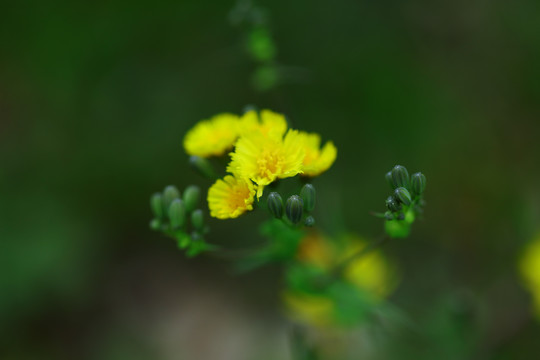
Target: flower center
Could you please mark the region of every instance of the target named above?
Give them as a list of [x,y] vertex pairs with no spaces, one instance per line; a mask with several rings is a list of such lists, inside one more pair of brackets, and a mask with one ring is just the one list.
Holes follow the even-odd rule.
[[228,203],[229,203],[232,210],[236,210],[236,209],[245,207],[246,203],[245,204],[245,200],[249,198],[249,189],[246,185],[242,184],[237,185],[231,189],[231,195],[230,195]]
[[282,171],[283,165],[283,158],[279,151],[272,151],[265,149],[257,160],[258,170],[259,168],[259,174],[262,176],[270,177]]

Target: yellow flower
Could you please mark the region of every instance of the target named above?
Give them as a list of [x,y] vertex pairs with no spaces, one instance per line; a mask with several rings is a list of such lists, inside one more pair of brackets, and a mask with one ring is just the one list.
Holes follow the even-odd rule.
[[530,291],[533,297],[533,304],[536,315],[540,318],[540,235],[538,238],[527,246],[525,252],[520,261],[519,265],[519,269],[525,285]]
[[247,135],[258,130],[265,136],[283,137],[287,129],[287,124],[284,115],[273,112],[269,110],[261,110],[260,115],[260,120],[256,111],[252,110],[245,113],[240,120],[240,135]]
[[247,211],[252,211],[255,192],[255,187],[250,180],[234,177],[228,174],[223,180],[219,179],[209,188],[207,198],[211,216],[221,219],[235,218]]
[[325,270],[329,270],[341,263],[346,261],[350,261],[344,270],[344,278],[358,289],[361,289],[372,295],[373,300],[377,300],[381,299],[389,294],[395,285],[395,281],[393,281],[393,272],[383,256],[378,250],[371,250],[357,257],[356,259],[349,260],[354,256],[360,253],[367,243],[356,235],[346,235],[341,243],[332,241],[317,233],[306,235],[300,246],[297,257],[299,261],[314,265]]
[[[380,300],[389,294],[393,289],[396,281],[392,281],[392,270],[388,265],[382,254],[376,250],[371,250],[350,263],[344,271],[344,277],[358,288],[369,292],[374,300]],[[362,250],[367,244],[361,240],[354,238],[355,244],[350,245],[348,251],[348,256],[352,256]]]
[[259,132],[248,134],[240,137],[236,144],[234,152],[231,154],[232,160],[226,170],[238,177],[250,179],[258,185],[257,192],[257,196],[259,199],[263,192],[263,188],[277,179],[291,177],[296,175],[302,172],[302,163],[304,156],[304,151],[298,139],[299,133],[294,130],[289,130],[286,134],[284,138],[272,136],[268,137]]
[[334,323],[334,315],[336,304],[330,299],[326,297],[318,295],[298,293],[290,291],[283,292],[283,299],[288,308],[288,312],[291,317],[301,322],[316,325],[314,326],[325,327]]
[[[329,273],[344,265],[342,280],[351,285],[371,300],[372,305],[376,304],[393,290],[396,284],[393,269],[387,262],[382,253],[376,250],[372,250],[361,255],[358,254],[368,243],[354,235],[349,235],[336,239],[329,239],[319,233],[314,232],[309,234],[303,239],[298,251],[297,257],[298,263],[317,269],[323,274]],[[283,293],[283,299],[290,316],[297,320],[315,326],[324,327],[341,324],[338,312],[342,311],[339,304],[326,293],[307,293],[302,290],[290,289]]]
[[202,157],[217,156],[222,155],[233,146],[239,135],[239,117],[233,114],[224,113],[215,116],[208,120],[201,121],[188,131],[184,138],[183,143],[185,150],[188,154]]
[[311,176],[317,176],[329,169],[334,162],[337,156],[337,149],[331,140],[327,142],[322,149],[320,149],[321,139],[319,135],[315,133],[300,132],[300,138],[305,152],[305,156],[303,164],[304,175]]
[[309,233],[303,238],[298,250],[296,257],[302,263],[306,263],[315,265],[320,268],[326,270],[333,266],[336,260],[335,255],[336,250],[331,242],[319,233],[314,231]]

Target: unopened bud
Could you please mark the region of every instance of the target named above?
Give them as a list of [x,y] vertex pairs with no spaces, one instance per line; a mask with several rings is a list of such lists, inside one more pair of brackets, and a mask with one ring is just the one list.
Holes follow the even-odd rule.
[[272,192],[268,195],[267,200],[267,204],[269,212],[276,218],[280,219],[283,215],[283,202],[281,197],[279,193],[275,192]]
[[165,211],[165,213],[168,213],[168,210],[173,200],[180,198],[180,193],[176,187],[172,185],[170,185],[164,188],[162,201],[163,203],[163,208]]
[[199,200],[200,193],[200,189],[198,186],[194,185],[189,185],[184,191],[183,196],[183,200],[186,211],[189,213],[195,209]]
[[301,191],[300,195],[303,201],[306,212],[310,212],[314,210],[316,199],[316,192],[314,186],[311,184],[305,184],[301,190]]
[[171,204],[168,211],[169,218],[171,227],[174,229],[182,227],[184,224],[186,211],[182,200],[178,199],[174,199]]
[[285,210],[287,217],[293,224],[297,224],[302,218],[303,212],[303,202],[301,198],[297,195],[293,195],[287,199]]
[[398,165],[397,165],[392,169],[391,173],[392,183],[394,189],[400,187],[408,188],[409,184],[409,175],[407,170],[404,166]]
[[151,229],[156,231],[160,229],[161,228],[161,224],[160,220],[156,218],[150,221],[150,227]]
[[414,174],[411,177],[411,189],[413,193],[415,196],[419,196],[424,192],[426,184],[426,179],[425,175],[419,172]]
[[305,226],[309,227],[313,227],[315,224],[315,218],[314,220],[313,216],[310,216],[306,217],[306,218],[304,222]]
[[156,193],[154,194],[153,194],[150,200],[150,204],[152,212],[157,219],[162,219],[164,214],[162,197],[161,193]]
[[390,210],[392,212],[396,212],[400,211],[402,207],[400,203],[392,196],[389,196],[386,201],[386,205],[389,211]]
[[189,161],[190,165],[201,175],[210,179],[214,179],[217,177],[213,168],[210,162],[207,160],[201,157],[197,156],[190,156]]
[[196,209],[198,210],[194,210],[191,215],[191,222],[194,228],[199,229],[197,230],[202,230],[204,226],[204,220],[203,213],[201,209]]
[[411,196],[409,192],[406,188],[402,187],[398,187],[394,192],[394,197],[401,203],[407,206],[410,205],[411,201],[412,201]]
[[397,217],[397,220],[404,220],[405,218],[405,214],[403,213],[399,213]]
[[390,171],[386,173],[385,178],[388,183],[392,189],[396,189],[395,188],[393,184],[392,177],[392,172]]

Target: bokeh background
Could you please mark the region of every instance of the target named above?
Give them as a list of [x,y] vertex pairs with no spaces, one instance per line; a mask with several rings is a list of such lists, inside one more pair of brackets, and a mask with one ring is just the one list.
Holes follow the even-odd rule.
[[[294,127],[317,132],[336,143],[340,153],[332,169],[315,182],[319,192],[319,225],[328,232],[346,229],[372,239],[382,232],[382,222],[368,214],[370,210],[382,211],[388,191],[383,174],[398,163],[426,174],[428,181],[425,221],[415,224],[411,238],[390,243],[385,250],[399,268],[401,283],[390,299],[411,325],[386,337],[386,359],[531,359],[539,350],[540,323],[530,313],[531,298],[520,282],[516,265],[524,247],[540,230],[540,4],[537,0],[493,1],[339,1],[323,3],[278,0],[257,2],[259,14],[273,43],[261,45],[262,56],[249,51],[250,27],[237,21],[247,2],[221,1],[178,1],[130,2],[111,0],[87,2],[57,1],[8,2],[0,5],[0,353],[1,359],[289,359],[287,330],[280,311],[281,268],[272,265],[240,277],[232,274],[227,262],[204,257],[187,260],[172,241],[150,231],[149,195],[168,184],[209,186],[190,171],[181,145],[183,134],[197,121],[225,111],[238,113],[249,104],[285,113]],[[253,217],[226,222],[212,221],[211,242],[245,246],[258,237]]]

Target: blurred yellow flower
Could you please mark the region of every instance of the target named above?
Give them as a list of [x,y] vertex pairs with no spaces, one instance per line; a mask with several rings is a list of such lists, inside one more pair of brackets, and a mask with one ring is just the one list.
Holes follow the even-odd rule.
[[283,299],[287,307],[291,317],[301,322],[311,324],[322,327],[329,326],[334,323],[334,317],[335,305],[333,301],[327,297],[310,294],[304,294],[288,291],[283,294]]
[[234,152],[231,154],[232,160],[226,170],[238,177],[250,179],[258,185],[257,190],[257,196],[259,199],[263,192],[264,187],[277,179],[291,177],[296,175],[302,172],[302,162],[304,158],[304,151],[298,139],[298,131],[289,129],[284,138],[275,136],[268,137],[259,132],[254,132],[240,137],[236,144]]
[[189,130],[185,136],[183,143],[185,150],[188,154],[202,157],[217,156],[222,155],[228,150],[232,148],[239,135],[239,116],[232,114],[225,113],[214,116],[209,120],[202,120]]
[[[374,305],[392,292],[396,284],[394,271],[379,250],[372,250],[360,255],[367,243],[356,235],[348,235],[340,239],[331,240],[318,233],[314,232],[307,235],[303,240],[299,248],[297,259],[299,263],[318,268],[323,273],[333,271],[339,266],[344,265],[341,279],[359,291]],[[326,326],[338,324],[337,314],[340,310],[335,301],[323,293],[306,293],[294,289],[290,289],[283,294],[285,304],[291,317],[302,322],[317,326]]]
[[247,135],[257,131],[261,132],[265,136],[269,136],[281,138],[285,133],[287,129],[287,124],[284,115],[265,109],[260,111],[260,116],[253,110],[246,112],[240,119],[240,135]]
[[[375,300],[381,300],[393,290],[395,283],[392,279],[393,276],[392,271],[382,254],[379,251],[373,250],[366,253],[355,260],[351,261],[344,271],[344,276],[350,283],[354,284],[357,288],[365,290],[370,293]],[[366,245],[366,243],[358,239],[358,243],[350,246],[348,250],[350,256],[361,251]]]
[[300,132],[300,139],[305,152],[305,156],[303,164],[304,175],[311,176],[317,176],[329,169],[334,162],[337,156],[337,149],[331,140],[327,142],[322,149],[320,148],[321,142],[320,134],[312,133]]
[[314,231],[308,233],[302,240],[298,249],[298,252],[296,256],[299,262],[313,265],[326,270],[331,268],[336,261],[335,254],[336,251],[335,246],[330,240],[326,238],[319,232]]
[[207,198],[211,216],[221,219],[236,218],[245,212],[253,209],[253,204],[255,192],[255,187],[249,179],[238,178],[228,175],[223,179],[219,179],[209,188]]
[[534,310],[537,316],[540,318],[540,234],[536,240],[532,242],[527,246],[519,264],[519,269],[525,285],[530,291],[533,297]]

